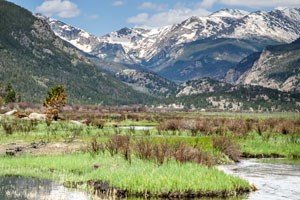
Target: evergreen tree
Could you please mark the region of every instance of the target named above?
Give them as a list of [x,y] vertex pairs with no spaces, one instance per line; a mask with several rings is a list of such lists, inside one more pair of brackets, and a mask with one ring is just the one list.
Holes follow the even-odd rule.
[[16,96],[17,96],[15,91],[10,83],[8,84],[7,85],[5,91],[5,97],[4,99],[5,103],[16,102]]
[[45,100],[43,104],[47,109],[46,113],[47,117],[47,119],[51,121],[53,120],[57,120],[58,118],[58,114],[61,110],[64,105],[65,107],[67,96],[64,87],[59,85],[54,87],[50,90],[49,90]]

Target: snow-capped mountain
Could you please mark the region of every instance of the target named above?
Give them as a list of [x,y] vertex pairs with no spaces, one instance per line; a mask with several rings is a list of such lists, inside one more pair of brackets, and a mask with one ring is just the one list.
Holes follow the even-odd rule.
[[99,39],[91,34],[79,28],[73,27],[64,23],[64,22],[46,17],[40,14],[36,14],[36,17],[47,21],[51,28],[55,33],[57,35],[64,40],[68,41],[70,43],[75,46],[79,49],[87,53],[90,53],[95,47],[96,49],[96,44],[98,43]]
[[213,17],[224,17],[237,18],[241,18],[251,13],[249,12],[237,9],[222,9],[218,11],[213,13],[210,15],[208,16]]
[[[174,71],[174,66],[177,66],[179,61],[181,67],[174,79],[177,80],[184,80],[202,77],[206,75],[217,78],[224,76],[228,69],[245,57],[253,52],[260,51],[266,46],[270,44],[287,43],[297,39],[300,35],[300,8],[278,8],[268,12],[264,11],[250,12],[234,9],[224,9],[216,12],[206,17],[192,17],[180,23],[170,26],[154,29],[132,28],[124,28],[118,31],[102,36],[97,37],[81,29],[73,27],[59,21],[51,19],[47,19],[52,29],[58,36],[67,41],[86,53],[93,55],[104,61],[114,62],[128,66],[133,65],[156,72],[164,76],[170,72]],[[220,52],[216,49],[204,58],[200,56],[199,50],[201,47],[197,46],[197,49],[192,49],[198,41],[203,39],[213,41],[216,39],[234,39],[235,41],[232,47],[226,46],[221,47],[231,48]],[[203,67],[212,70],[204,75]],[[185,60],[196,62],[193,64],[186,64]],[[186,70],[189,70],[189,76],[185,75]],[[199,70],[193,74],[193,69]],[[248,44],[245,48],[243,42]],[[215,69],[215,63],[219,63]],[[223,66],[223,70],[217,69]],[[224,40],[217,40],[223,43]],[[242,41],[241,46],[238,41]],[[211,74],[216,74],[216,76],[211,76]],[[194,64],[198,61],[198,65]]]

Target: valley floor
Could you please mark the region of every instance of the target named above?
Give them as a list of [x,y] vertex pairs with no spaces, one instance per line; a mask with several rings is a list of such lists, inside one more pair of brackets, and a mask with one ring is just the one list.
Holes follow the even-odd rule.
[[[188,113],[153,113],[125,112],[105,114],[82,112],[80,113],[63,113],[65,120],[48,124],[42,121],[32,121],[20,119],[13,117],[1,116],[0,165],[0,176],[16,175],[43,178],[59,181],[68,187],[84,187],[92,188],[94,192],[122,197],[130,196],[151,197],[193,197],[212,196],[221,197],[234,196],[255,190],[255,186],[251,186],[248,182],[218,170],[215,165],[237,162],[245,157],[285,157],[293,159],[300,159],[300,127],[299,116],[295,114],[280,118],[276,115],[266,117],[250,115],[243,115],[237,116],[231,115]],[[140,130],[134,129],[135,125],[143,125],[145,129]],[[82,123],[76,123],[83,119]],[[77,120],[75,125],[73,120]],[[147,125],[151,126],[146,129]]]

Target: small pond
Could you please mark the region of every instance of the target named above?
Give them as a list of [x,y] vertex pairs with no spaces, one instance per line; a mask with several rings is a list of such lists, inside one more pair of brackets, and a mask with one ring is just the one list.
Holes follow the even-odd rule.
[[117,128],[123,129],[127,129],[142,130],[150,130],[156,128],[153,126],[121,126]]

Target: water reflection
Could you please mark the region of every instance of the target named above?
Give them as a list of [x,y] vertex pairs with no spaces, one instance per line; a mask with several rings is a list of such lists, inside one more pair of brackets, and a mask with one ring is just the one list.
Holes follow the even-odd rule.
[[[238,197],[226,199],[227,200],[243,200],[247,199],[252,200],[263,200],[267,199],[274,200],[300,200],[300,163],[295,164],[291,163],[287,164],[279,160],[266,163],[256,160],[245,160],[240,163],[233,165],[228,165],[220,166],[221,169],[230,174],[239,176],[249,181],[257,186],[259,190],[255,192],[250,193],[249,196]],[[9,176],[4,177],[0,177],[0,200],[99,200],[97,199],[106,200],[115,200],[115,198],[103,197],[96,197],[86,193],[67,189],[58,183],[47,180]],[[204,198],[200,200],[223,200],[225,199],[211,198]],[[142,198],[128,198],[131,200],[142,200]]]
[[121,129],[125,129],[140,130],[151,130],[155,128],[154,126],[119,126],[121,127],[117,127]]
[[[0,200],[117,200],[116,198],[104,196],[100,197],[92,196],[83,192],[71,190],[67,189],[58,183],[47,180],[30,178],[23,177],[9,176],[4,177],[0,177]],[[211,198],[203,198],[200,200],[223,200],[225,199]],[[145,200],[142,198],[128,198],[128,200]],[[239,200],[244,198],[230,198],[225,200]],[[158,200],[157,198],[152,200]]]
[[91,200],[92,198],[88,195],[82,192],[74,191],[69,190],[64,187],[58,183],[47,180],[20,177],[12,176],[6,176],[4,177],[0,177],[0,199],[3,200]]

